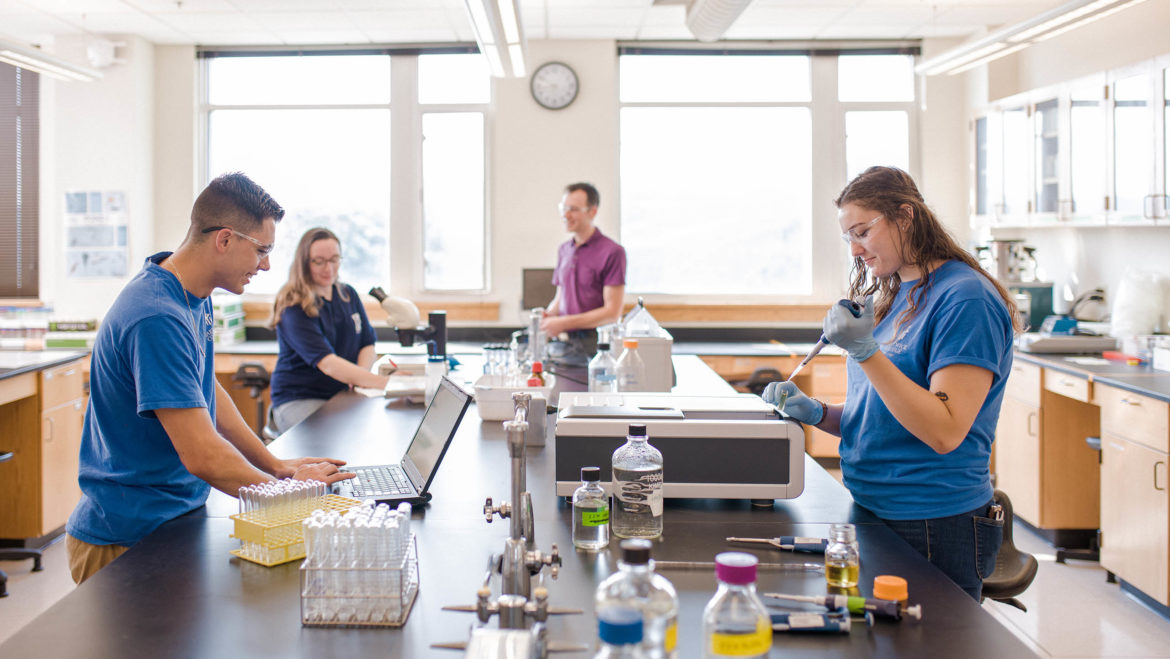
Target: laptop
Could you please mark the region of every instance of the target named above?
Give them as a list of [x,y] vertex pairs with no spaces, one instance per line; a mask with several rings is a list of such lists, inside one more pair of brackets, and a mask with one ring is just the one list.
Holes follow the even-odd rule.
[[347,466],[341,471],[356,473],[357,477],[333,483],[333,492],[339,495],[360,500],[367,500],[394,505],[404,502],[422,506],[431,500],[431,494],[428,489],[471,401],[472,396],[444,375],[423,417],[404,456],[398,464],[366,466]]

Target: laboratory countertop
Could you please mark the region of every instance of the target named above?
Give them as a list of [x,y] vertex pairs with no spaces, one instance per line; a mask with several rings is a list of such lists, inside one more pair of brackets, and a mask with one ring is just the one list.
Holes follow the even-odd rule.
[[[469,410],[432,485],[434,501],[414,511],[411,524],[419,543],[420,590],[409,620],[400,630],[301,627],[299,562],[266,568],[233,557],[231,506],[211,505],[170,521],[0,645],[0,657],[63,656],[109,657],[182,655],[186,657],[260,656],[301,657],[452,657],[457,655],[429,648],[431,643],[466,640],[475,615],[441,610],[445,605],[474,603],[489,557],[503,550],[509,523],[485,524],[482,511],[485,496],[510,497],[508,445],[500,422],[481,422],[474,407]],[[772,656],[849,657],[1025,657],[1033,654],[997,621],[865,509],[855,506],[847,490],[805,455],[805,491],[796,499],[775,501],[772,508],[755,508],[744,500],[666,500],[663,537],[653,544],[657,560],[711,561],[716,553],[732,549],[725,537],[826,536],[831,522],[855,522],[861,551],[860,594],[871,595],[874,575],[895,573],[909,580],[911,601],[923,606],[922,622],[878,621],[871,629],[858,620],[850,634],[776,634]],[[618,543],[596,554],[571,548],[571,508],[554,493],[555,444],[550,423],[547,446],[527,448],[527,488],[532,494],[536,549],[547,552],[555,542],[565,562],[556,580],[545,579],[551,605],[582,609],[583,615],[552,616],[548,623],[550,639],[593,646],[596,638],[593,593],[598,583],[616,569]],[[278,456],[335,455],[357,464],[384,464],[402,454],[421,415],[421,407],[343,392],[270,446]],[[717,586],[711,571],[663,571],[677,589],[680,605],[678,639],[682,657],[699,656],[702,610]],[[824,595],[826,587],[821,571],[760,571],[760,590]],[[820,557],[738,546],[770,563],[815,562]],[[680,384],[703,364],[692,356],[679,371]]]
[[1170,372],[1157,370],[1147,365],[1138,366],[1104,359],[1099,354],[1074,355],[1029,353],[1016,350],[1014,358],[1043,367],[1049,368],[1094,382],[1119,388],[1170,403]]
[[0,379],[12,377],[31,372],[42,370],[70,362],[85,356],[87,352],[49,350],[47,351],[0,351]]
[[[761,356],[766,357],[804,356],[816,344],[808,342],[773,342],[675,342],[672,347],[672,354],[679,355]],[[216,347],[216,354],[249,355],[274,355],[278,353],[277,341],[247,341],[242,343]],[[378,341],[375,345],[375,349],[378,354],[425,354],[425,346],[402,347],[399,343]],[[448,353],[453,355],[480,354],[484,344],[477,342],[448,342]],[[825,347],[821,354],[831,354],[844,355],[843,351],[835,346],[831,345]]]

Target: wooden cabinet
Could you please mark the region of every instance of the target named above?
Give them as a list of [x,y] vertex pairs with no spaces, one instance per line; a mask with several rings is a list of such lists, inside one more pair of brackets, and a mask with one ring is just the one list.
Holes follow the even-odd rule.
[[[844,402],[846,391],[846,362],[844,356],[821,354],[793,380],[802,392],[830,404]],[[803,356],[777,356],[773,357],[749,356],[705,355],[700,358],[727,382],[746,381],[757,368],[774,368],[786,377],[802,360]],[[838,458],[839,438],[806,425],[806,452],[815,457]]]
[[[257,429],[257,407],[256,400],[251,397],[249,389],[245,388],[236,388],[232,378],[241,364],[248,362],[261,363],[270,375],[276,364],[277,356],[272,354],[260,355],[230,354],[216,354],[215,359],[216,378],[232,399],[248,426],[253,429]],[[270,393],[270,388],[265,388],[261,394],[266,414],[271,404]]]
[[1099,411],[1091,401],[1092,385],[1087,379],[1018,361],[1013,367],[1006,389],[996,433],[996,451],[995,464],[997,487],[1011,496],[1015,514],[1038,528],[1049,529],[1097,529],[1099,521],[1099,472],[1097,452],[1085,442],[1085,438],[1099,434]]
[[1164,605],[1170,605],[1170,496],[1167,489],[1170,440],[1170,404],[1112,387],[1098,385],[1098,400],[1101,405],[1102,452],[1100,501],[1101,509],[1101,539],[1100,562],[1104,567]]
[[87,399],[83,390],[84,378],[81,360],[4,380],[7,386],[19,385],[18,380],[25,382],[24,395],[0,399],[0,449],[15,453],[13,460],[0,464],[0,537],[16,539],[36,538],[50,534],[63,526],[79,499],[78,468],[81,433]]

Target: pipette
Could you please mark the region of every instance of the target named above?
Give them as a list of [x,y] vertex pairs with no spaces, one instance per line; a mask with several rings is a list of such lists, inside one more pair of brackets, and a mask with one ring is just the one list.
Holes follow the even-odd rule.
[[[785,382],[790,382],[796,377],[813,358],[817,356],[830,341],[824,333],[803,360],[794,368]],[[856,302],[848,299],[840,299],[838,304],[848,309],[855,318],[860,318],[863,310],[862,306]],[[785,391],[776,405],[777,410],[782,411],[788,395]]]
[[894,600],[871,599],[862,597],[837,594],[831,594],[820,596],[795,595],[776,593],[763,593],[764,598],[810,603],[819,605],[831,610],[846,609],[853,614],[871,614],[878,617],[899,620],[904,616],[918,620],[922,619],[921,605],[914,605],[903,608],[902,603]]
[[[660,561],[653,561],[655,569],[664,570],[714,570],[716,563],[704,561]],[[785,570],[802,571],[823,571],[824,567],[822,563],[805,562],[801,563],[761,563],[756,566],[759,571],[772,570],[781,571]]]
[[782,536],[773,538],[726,537],[727,542],[767,544],[779,549],[797,552],[816,553],[823,554],[828,544],[828,539],[793,536]]

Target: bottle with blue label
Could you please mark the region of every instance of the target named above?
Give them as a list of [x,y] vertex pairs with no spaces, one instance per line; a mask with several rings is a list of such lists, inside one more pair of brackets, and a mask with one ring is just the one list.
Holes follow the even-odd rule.
[[588,388],[589,392],[613,393],[618,392],[618,385],[616,369],[616,362],[610,353],[610,343],[599,343],[597,353],[588,364]]
[[611,607],[598,611],[599,622],[598,629],[601,646],[593,659],[644,659],[645,655],[640,650],[643,633],[643,623],[641,613],[635,609],[624,607]]

